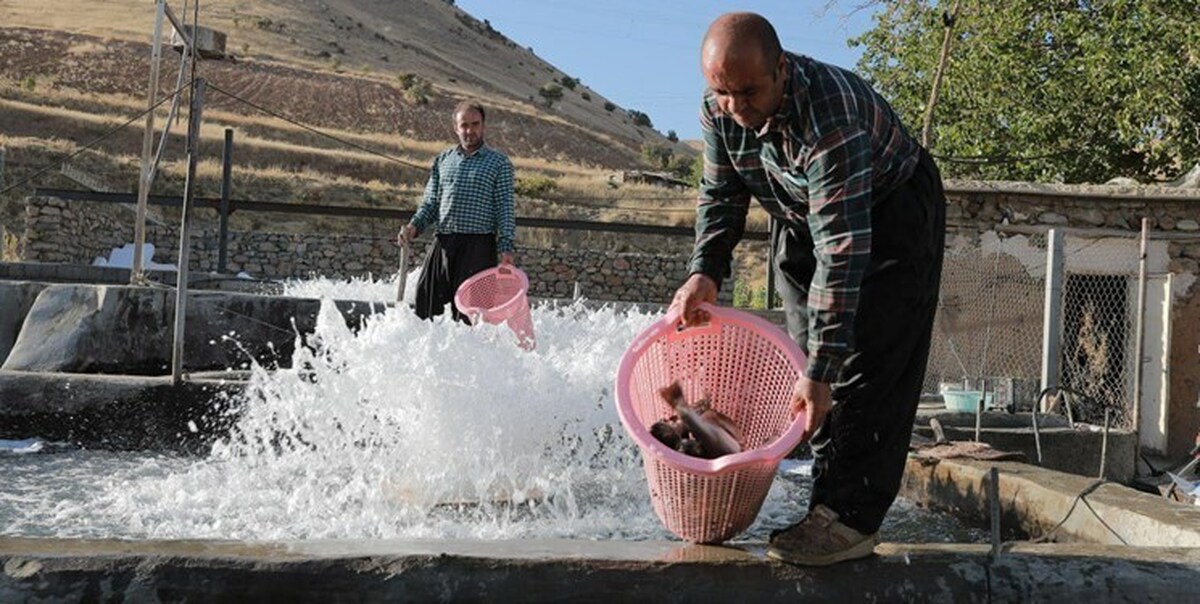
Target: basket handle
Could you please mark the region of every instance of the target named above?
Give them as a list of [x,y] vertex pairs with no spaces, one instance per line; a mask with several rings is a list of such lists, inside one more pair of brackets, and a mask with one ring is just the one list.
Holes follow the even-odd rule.
[[721,310],[716,306],[706,302],[699,303],[699,308],[708,312],[709,316],[709,322],[698,326],[686,327],[682,325],[681,311],[669,309],[664,321],[675,328],[667,333],[667,340],[672,341],[687,337],[719,332],[725,322],[721,315]]

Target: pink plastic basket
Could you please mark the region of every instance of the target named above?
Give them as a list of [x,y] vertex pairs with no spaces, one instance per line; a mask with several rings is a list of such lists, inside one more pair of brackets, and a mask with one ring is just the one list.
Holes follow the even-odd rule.
[[[794,387],[806,364],[801,348],[785,333],[765,320],[745,312],[705,305],[712,318],[707,325],[678,330],[678,322],[669,316],[650,326],[633,341],[621,359],[614,389],[620,420],[641,451],[653,507],[665,526],[682,539],[698,543],[720,543],[744,531],[755,519],[773,481],[780,461],[802,440],[804,415],[793,417],[789,407]],[[669,448],[650,435],[649,426],[671,414],[657,390],[679,379],[689,403],[707,395],[715,408],[730,417],[743,431],[747,442],[745,451],[711,460],[689,456]]]
[[528,278],[524,272],[514,266],[502,265],[477,273],[462,283],[457,290],[454,301],[459,311],[469,317],[472,323],[477,324],[480,320],[492,324],[506,323],[517,336],[520,347],[526,350],[534,350],[536,343],[527,296]]

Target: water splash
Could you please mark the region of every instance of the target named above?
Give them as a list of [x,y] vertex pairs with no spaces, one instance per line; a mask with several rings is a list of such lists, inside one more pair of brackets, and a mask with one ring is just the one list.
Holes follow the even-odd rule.
[[[0,534],[75,537],[273,539],[358,538],[501,539],[520,538],[671,539],[652,511],[639,455],[619,424],[611,388],[619,359],[630,341],[659,317],[656,313],[537,305],[531,310],[540,345],[534,352],[520,351],[513,333],[503,326],[466,327],[448,320],[422,321],[402,306],[373,317],[354,334],[328,300],[305,347],[297,347],[291,371],[253,367],[243,416],[231,436],[202,460],[150,454],[88,452],[15,456],[1,462],[9,483],[0,495]],[[756,522],[741,539],[764,539],[769,531],[800,519],[807,501],[807,484],[801,480],[776,480]],[[345,297],[344,282],[325,281],[325,285],[306,284],[310,295]],[[394,295],[394,283],[363,283],[363,291],[373,288],[379,301]]]

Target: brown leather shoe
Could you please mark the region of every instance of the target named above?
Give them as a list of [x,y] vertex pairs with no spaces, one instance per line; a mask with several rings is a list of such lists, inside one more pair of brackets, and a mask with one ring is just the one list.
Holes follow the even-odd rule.
[[767,553],[768,557],[793,564],[807,566],[824,566],[843,561],[863,558],[873,554],[874,546],[879,543],[878,533],[866,535],[837,521],[838,513],[819,503],[798,523],[773,535]]

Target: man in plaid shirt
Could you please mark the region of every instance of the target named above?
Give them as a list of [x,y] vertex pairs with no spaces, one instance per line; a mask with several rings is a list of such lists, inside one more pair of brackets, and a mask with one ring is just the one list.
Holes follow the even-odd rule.
[[714,302],[722,281],[730,276],[731,253],[743,234],[751,196],[773,217],[772,244],[776,252],[775,272],[791,335],[808,351],[807,368],[794,389],[792,410],[803,413],[814,456],[814,483],[807,517],[772,536],[769,556],[796,564],[823,565],[871,555],[884,516],[898,492],[923,379],[938,294],[944,239],[944,195],[938,170],[929,154],[909,135],[887,102],[856,74],[783,50],[771,23],[754,13],[729,13],[712,22],[702,45],[702,69],[708,85],[700,115],[705,141],[703,178],[697,208],[696,241],[686,281],[671,304],[686,326],[707,320],[699,302]]
[[[417,315],[426,319],[442,314],[447,303],[452,301],[458,287],[472,275],[495,265],[498,251],[501,264],[512,264],[515,238],[514,189],[514,171],[510,160],[502,153],[484,144],[485,109],[479,104],[465,100],[456,107],[454,117],[459,144],[443,151],[434,160],[422,203],[409,223],[400,230],[398,240],[401,245],[407,245],[429,226],[436,225],[437,236],[432,249],[425,261],[418,284],[415,309]],[[451,305],[454,318],[465,322],[467,318]]]

